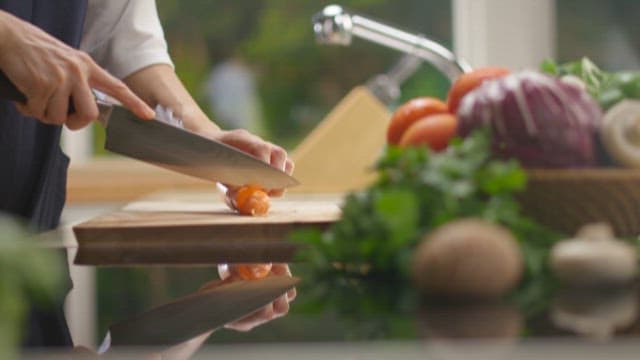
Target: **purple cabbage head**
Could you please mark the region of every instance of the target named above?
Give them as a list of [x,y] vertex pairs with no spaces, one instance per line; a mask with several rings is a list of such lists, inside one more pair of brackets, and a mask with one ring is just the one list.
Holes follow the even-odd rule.
[[491,128],[494,154],[502,158],[518,158],[523,166],[531,168],[552,168],[593,166],[596,162],[596,135],[602,116],[601,109],[584,88],[574,82],[564,81],[558,78],[531,71],[524,71],[497,79],[487,81],[464,97],[458,110],[458,133],[464,137],[477,128],[487,126]]

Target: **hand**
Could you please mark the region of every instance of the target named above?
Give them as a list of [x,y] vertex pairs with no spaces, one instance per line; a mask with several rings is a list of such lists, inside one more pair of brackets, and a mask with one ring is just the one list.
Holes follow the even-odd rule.
[[[4,11],[0,11],[0,68],[14,84],[27,98],[26,104],[17,104],[19,111],[26,115],[34,117],[47,124],[65,125],[72,130],[83,127],[98,117],[98,109],[91,88],[95,88],[115,98],[141,118],[150,119],[155,115],[152,109],[139,98],[122,82],[109,74],[101,68],[85,53],[72,48],[38,28]],[[76,110],[73,114],[68,114],[70,98]]]
[[[243,129],[229,130],[230,131],[220,130],[206,131],[202,133],[203,135],[239,149],[255,157],[272,166],[282,170],[288,174],[292,174],[294,169],[294,163],[288,156],[287,152],[281,147],[266,141],[255,135]],[[268,195],[276,197],[284,195],[284,189],[269,189]]]
[[[183,120],[185,128],[206,137],[217,140],[239,149],[261,160],[290,174],[294,171],[294,164],[284,149],[244,130],[236,130],[224,131],[209,119],[186,89],[171,67],[165,64],[159,64],[146,67],[130,75],[124,79],[125,83],[148,103],[154,106],[159,104],[172,110],[175,115]],[[281,189],[269,189],[269,196],[281,196],[285,191]]]
[[[245,332],[270,321],[286,315],[289,310],[289,303],[294,300],[297,294],[295,287],[266,306],[236,321],[225,325],[225,328]],[[274,264],[271,269],[271,274],[279,276],[291,276],[290,270],[287,264]],[[204,290],[214,288],[221,285],[240,280],[239,278],[233,277],[229,277],[224,279],[210,282],[204,285],[200,290]],[[260,281],[258,280],[250,280],[253,281]]]

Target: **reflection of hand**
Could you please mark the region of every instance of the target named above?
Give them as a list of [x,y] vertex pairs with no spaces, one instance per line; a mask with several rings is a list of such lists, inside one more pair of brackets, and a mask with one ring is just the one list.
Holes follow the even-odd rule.
[[[289,303],[295,299],[296,295],[296,288],[290,290],[269,304],[258,310],[240,319],[225,325],[225,328],[232,329],[238,331],[248,331],[257,326],[261,325],[270,321],[286,315],[289,310]],[[278,276],[291,276],[290,270],[287,264],[273,264],[271,270],[271,274]],[[211,289],[221,285],[240,280],[238,277],[231,276],[224,279],[210,282],[204,285],[201,290]]]
[[[32,116],[47,124],[67,125],[71,129],[81,128],[97,118],[98,111],[91,87],[98,89],[116,98],[142,118],[153,118],[154,112],[125,85],[101,68],[85,53],[72,48],[36,27],[8,13],[0,11],[0,68],[14,84],[27,98],[27,104],[17,104],[19,111],[26,115]],[[69,99],[72,98],[75,112],[68,116]]]
[[[272,166],[282,170],[289,174],[293,174],[294,165],[293,161],[289,158],[287,152],[281,147],[266,141],[255,135],[243,129],[236,129],[227,131],[223,130],[211,131],[207,131],[204,135],[236,148],[253,156]],[[284,193],[284,189],[272,189],[267,193],[271,196],[280,196]]]

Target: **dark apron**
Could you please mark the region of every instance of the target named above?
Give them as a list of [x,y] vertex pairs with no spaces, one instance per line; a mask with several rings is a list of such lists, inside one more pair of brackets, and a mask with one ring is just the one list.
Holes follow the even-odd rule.
[[[59,146],[61,127],[42,124],[34,119],[22,116],[17,111],[13,103],[0,99],[0,211],[24,218],[37,230],[50,230],[58,225],[65,198],[66,174],[69,160],[62,152]],[[39,27],[69,45],[75,47],[79,45],[86,8],[86,0],[0,0],[0,8],[13,14]],[[31,309],[27,323],[26,346],[63,346],[72,345],[62,310],[62,295],[55,310]]]

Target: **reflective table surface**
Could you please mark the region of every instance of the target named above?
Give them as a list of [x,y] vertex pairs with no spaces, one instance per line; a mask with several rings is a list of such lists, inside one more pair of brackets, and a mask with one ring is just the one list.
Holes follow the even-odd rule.
[[[75,266],[71,269],[89,273],[90,281],[74,281],[75,291],[96,301],[84,307],[73,304],[72,309],[80,319],[96,318],[86,328],[75,329],[75,334],[92,333],[88,349],[76,348],[73,353],[95,356],[103,349],[102,356],[137,358],[160,355],[164,358],[274,359],[291,358],[307,359],[328,358],[351,359],[429,358],[440,359],[640,359],[640,288],[637,283],[617,288],[590,290],[569,289],[547,281],[530,282],[502,299],[493,301],[437,299],[421,295],[412,283],[394,278],[353,277],[337,274],[319,274],[304,263],[291,263],[291,273],[301,281],[296,285],[296,296],[285,315],[269,319],[259,319],[242,331],[206,324],[207,315],[220,309],[197,308],[204,316],[198,316],[190,309],[191,318],[181,320],[180,328],[167,326],[170,336],[164,342],[130,347],[109,346],[99,349],[112,325],[145,315],[151,311],[202,293],[203,286],[219,280],[217,266],[160,266],[114,267]],[[194,327],[206,330],[185,340],[184,332],[193,333],[188,325],[192,322]],[[63,246],[72,249],[78,244],[65,241]],[[42,353],[36,351],[26,354],[37,359]]]
[[[302,358],[419,358],[454,359],[569,358],[598,359],[605,355],[609,358],[638,358],[640,351],[639,291],[635,285],[617,289],[571,290],[542,285],[525,293],[520,290],[499,301],[456,301],[430,298],[420,295],[411,284],[392,279],[349,278],[338,275],[317,276],[303,264],[291,264],[292,273],[302,281],[296,286],[297,296],[290,304],[289,314],[264,322],[258,320],[250,331],[237,331],[225,328],[214,329],[185,342],[179,333],[172,339],[151,348],[108,348],[105,354],[125,354],[131,351],[162,353],[168,358],[224,356],[228,358]],[[104,337],[110,325],[143,314],[150,310],[198,292],[202,285],[217,278],[217,270],[211,267],[181,268],[150,267],[146,268],[97,268],[97,292],[98,338]],[[200,325],[198,319],[194,319],[193,326]]]

